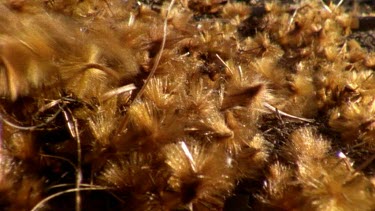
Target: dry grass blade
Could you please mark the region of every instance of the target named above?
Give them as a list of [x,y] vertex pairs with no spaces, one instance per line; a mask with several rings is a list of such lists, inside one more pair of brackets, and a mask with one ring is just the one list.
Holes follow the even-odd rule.
[[[160,49],[155,61],[152,69],[145,82],[133,101],[134,102],[138,101],[142,96],[145,90],[145,88],[150,81],[151,79],[154,75],[159,64],[165,45],[166,41],[168,25],[168,16],[174,4],[175,0],[172,0],[169,5],[168,9],[167,9],[165,18],[163,26],[163,37]],[[127,125],[129,120],[129,116],[127,114],[121,123],[116,134],[120,134]]]
[[59,156],[50,155],[44,154],[40,154],[41,157],[53,158],[62,160],[67,162],[68,163],[75,169],[77,168],[75,164],[71,161],[69,159]]
[[138,88],[132,83],[133,84],[129,84],[115,89],[109,91],[102,95],[102,97],[101,97],[103,101],[105,101],[109,99],[114,96],[127,92],[129,92]]
[[268,109],[274,112],[279,114],[280,115],[293,119],[302,121],[310,123],[312,123],[316,121],[313,119],[309,119],[295,116],[291,115],[279,110],[273,106],[267,103],[262,104]]
[[13,123],[5,118],[4,118],[3,114],[0,114],[0,120],[4,122],[7,125],[16,129],[23,130],[28,130],[33,131],[31,130],[36,130],[47,125],[55,119],[62,111],[61,107],[54,115],[50,117],[43,123],[37,125],[29,126],[24,126],[18,125],[14,123]]
[[89,188],[74,188],[59,192],[51,195],[42,200],[31,209],[31,211],[36,211],[40,208],[47,202],[52,199],[62,195],[65,194],[75,192],[85,191],[102,190],[106,190],[109,188],[105,187],[91,187]]
[[76,140],[77,144],[77,155],[76,176],[76,190],[77,188],[76,195],[76,211],[80,211],[81,209],[81,203],[80,186],[82,182],[82,157],[81,142],[78,128],[78,124],[77,120],[73,115],[69,108],[66,108],[66,110],[62,110],[66,121],[66,123],[70,132],[72,137]]

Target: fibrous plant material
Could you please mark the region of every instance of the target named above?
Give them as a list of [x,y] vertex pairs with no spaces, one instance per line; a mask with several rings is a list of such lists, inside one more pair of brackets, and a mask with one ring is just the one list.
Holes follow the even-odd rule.
[[234,210],[375,210],[375,166],[374,86],[375,48],[363,34],[372,29],[368,21],[370,8],[365,2],[353,3],[342,1],[226,1],[222,0],[200,1],[124,1],[120,0],[48,1],[1,0],[0,8],[0,210]]

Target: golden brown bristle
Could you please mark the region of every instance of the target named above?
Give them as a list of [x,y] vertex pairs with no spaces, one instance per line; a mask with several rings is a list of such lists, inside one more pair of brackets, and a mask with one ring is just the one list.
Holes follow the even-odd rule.
[[375,210],[375,166],[375,78],[373,73],[375,65],[375,37],[368,20],[374,17],[367,15],[372,6],[363,1],[292,1],[182,0],[178,1],[140,0],[27,1],[19,0],[1,0],[0,5],[0,210],[275,210]]

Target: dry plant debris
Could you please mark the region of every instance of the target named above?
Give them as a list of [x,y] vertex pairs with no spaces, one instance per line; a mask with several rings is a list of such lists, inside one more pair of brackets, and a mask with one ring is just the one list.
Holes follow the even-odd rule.
[[375,210],[375,77],[373,73],[375,67],[374,36],[371,26],[371,6],[362,1],[355,3],[316,0],[310,1],[281,1],[181,0],[177,1],[93,0],[42,0],[36,1],[14,0],[0,0],[0,210],[31,210],[296,210]]

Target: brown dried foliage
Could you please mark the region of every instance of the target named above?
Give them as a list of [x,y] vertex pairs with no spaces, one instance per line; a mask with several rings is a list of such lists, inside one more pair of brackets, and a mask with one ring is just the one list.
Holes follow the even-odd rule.
[[272,1],[259,5],[218,0],[206,1],[136,1],[107,0],[63,1],[38,1],[2,0],[0,7],[0,210],[85,210],[232,210],[241,207],[228,207],[227,202],[245,195],[249,200],[243,204],[258,210],[371,210],[375,208],[373,154],[375,150],[373,52],[362,47],[360,42],[352,39],[352,28],[358,26],[357,14],[342,5],[326,4],[322,1],[302,1],[295,5],[283,4]]

